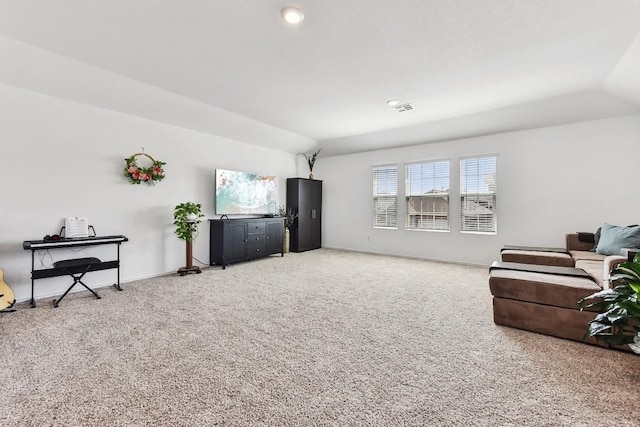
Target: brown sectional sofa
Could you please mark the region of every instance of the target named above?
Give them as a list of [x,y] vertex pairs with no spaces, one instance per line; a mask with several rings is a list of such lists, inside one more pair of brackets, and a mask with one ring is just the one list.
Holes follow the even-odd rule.
[[609,273],[614,266],[626,259],[622,256],[604,256],[591,251],[594,245],[594,235],[590,233],[573,233],[566,235],[566,248],[546,248],[504,247],[501,254],[501,262],[495,262],[490,271],[489,284],[493,299],[494,322],[498,324],[568,339],[606,346],[592,338],[585,339],[584,335],[590,321],[594,318],[596,313],[587,311],[580,311],[577,301],[609,286]]
[[591,233],[573,233],[565,235],[565,248],[531,248],[512,246],[505,247],[501,252],[501,261],[541,265],[571,267],[584,269],[598,284],[602,288],[608,288],[609,273],[615,266],[626,259],[623,255],[602,255],[592,251],[595,241],[595,235]]

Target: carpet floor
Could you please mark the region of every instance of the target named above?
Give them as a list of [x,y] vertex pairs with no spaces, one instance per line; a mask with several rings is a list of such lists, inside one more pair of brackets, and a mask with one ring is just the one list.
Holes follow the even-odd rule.
[[97,300],[86,291],[69,295],[56,309],[50,299],[40,300],[34,310],[21,303],[17,312],[0,315],[0,426],[529,426],[640,426],[640,356],[494,325],[486,268],[323,249],[299,254],[293,253],[230,266],[206,268],[202,274],[181,277],[171,275],[124,284],[122,293],[111,287],[97,289],[103,299]]

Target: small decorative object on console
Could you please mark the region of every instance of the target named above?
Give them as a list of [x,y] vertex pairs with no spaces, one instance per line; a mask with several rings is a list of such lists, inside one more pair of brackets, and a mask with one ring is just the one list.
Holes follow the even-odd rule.
[[283,249],[284,253],[289,253],[290,249],[290,231],[289,229],[293,224],[298,215],[299,214],[290,208],[286,209],[283,205],[278,208],[279,215],[284,218],[284,232]]
[[278,209],[279,216],[283,217],[284,219],[284,227],[287,228],[291,227],[291,226],[295,220],[298,216],[298,213],[293,211],[291,208],[287,209],[283,206],[280,206]]
[[[166,163],[155,159],[149,155],[142,152],[138,152],[127,158],[125,158],[126,166],[124,170],[124,175],[129,179],[132,184],[139,184],[143,182],[147,182],[153,185],[157,182],[165,178],[165,174],[163,167]],[[151,161],[151,165],[147,167],[142,167],[138,165],[136,158],[139,156],[145,156]]]

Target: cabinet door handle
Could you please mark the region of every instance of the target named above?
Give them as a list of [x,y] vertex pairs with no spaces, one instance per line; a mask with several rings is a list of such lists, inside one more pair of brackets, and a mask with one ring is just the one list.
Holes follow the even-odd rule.
[[249,240],[245,238],[244,241],[245,242],[247,242]]

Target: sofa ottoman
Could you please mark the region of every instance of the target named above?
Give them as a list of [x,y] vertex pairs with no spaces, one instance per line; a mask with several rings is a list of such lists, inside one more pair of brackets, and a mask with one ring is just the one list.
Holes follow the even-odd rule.
[[566,267],[542,266],[522,264],[516,266],[512,264],[495,262],[490,269],[489,285],[493,298],[493,308],[494,322],[497,324],[553,336],[608,347],[593,338],[584,338],[589,323],[597,313],[589,311],[580,311],[578,301],[583,298],[601,290],[600,286],[582,269]]

